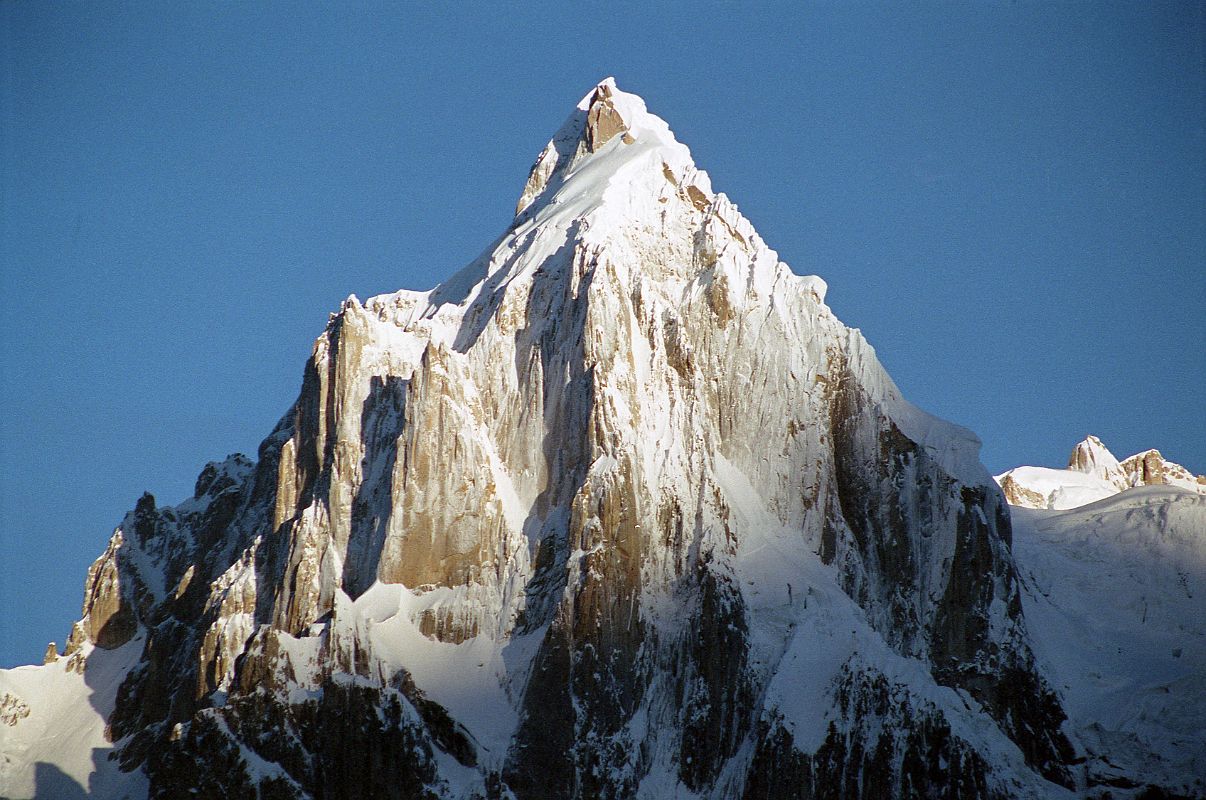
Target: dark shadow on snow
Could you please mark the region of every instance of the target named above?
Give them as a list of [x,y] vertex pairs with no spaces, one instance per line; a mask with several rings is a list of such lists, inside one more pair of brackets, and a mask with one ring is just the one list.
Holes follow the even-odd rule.
[[36,762],[35,767],[35,800],[75,800],[89,797],[88,792],[73,778],[65,773],[56,765],[44,762]]

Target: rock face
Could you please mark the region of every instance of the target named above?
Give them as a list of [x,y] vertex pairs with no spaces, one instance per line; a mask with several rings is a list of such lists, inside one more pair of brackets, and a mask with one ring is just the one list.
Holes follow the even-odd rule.
[[1165,460],[1158,450],[1152,449],[1132,456],[1119,463],[1125,474],[1130,486],[1153,485],[1171,485],[1206,494],[1206,476],[1194,474],[1179,464]]
[[1050,502],[1047,495],[1038,489],[1030,487],[1016,476],[1010,473],[1006,473],[999,477],[999,484],[1007,501],[1010,505],[1028,508],[1047,508]]
[[1023,612],[1005,497],[979,463],[976,437],[908,405],[858,332],[844,327],[824,304],[825,282],[792,274],[643,102],[606,81],[591,91],[536,160],[510,228],[493,249],[435,290],[347,300],[315,344],[297,400],[251,461],[238,455],[204,468],[193,498],[171,509],[144,496],[89,574],[84,611],[68,647],[86,676],[96,654],[124,645],[142,653],[121,681],[107,722],[120,768],[145,778],[149,796],[479,798],[1054,796],[1078,784],[1079,743],[1067,739],[1061,702],[1036,665]]
[[1100,500],[1131,488],[1143,486],[1171,486],[1206,494],[1206,476],[1195,476],[1181,465],[1165,460],[1157,450],[1148,450],[1119,461],[1098,437],[1090,435],[1074,447],[1065,471],[1040,467],[1017,467],[996,477],[1010,505],[1033,509],[1067,510]]

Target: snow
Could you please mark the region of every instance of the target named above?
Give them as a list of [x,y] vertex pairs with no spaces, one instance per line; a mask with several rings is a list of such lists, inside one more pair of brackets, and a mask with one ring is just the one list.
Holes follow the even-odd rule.
[[1072,511],[1013,509],[1014,552],[1024,589],[1023,606],[1036,654],[1062,699],[1071,723],[1083,746],[1090,752],[1146,780],[1173,786],[1182,784],[1189,795],[1206,791],[1206,681],[1206,496],[1171,487],[1136,487]]
[[141,772],[123,773],[109,757],[114,745],[105,738],[106,722],[114,704],[118,688],[130,668],[137,663],[144,643],[140,636],[117,649],[108,652],[85,644],[82,651],[87,660],[83,674],[68,669],[70,659],[64,657],[50,664],[0,670],[0,702],[7,694],[19,698],[29,709],[29,714],[11,726],[0,722],[0,796],[17,800],[33,797],[70,797],[88,795],[115,799],[146,797],[146,781]]
[[999,482],[1010,476],[1023,487],[1040,495],[1045,499],[1045,507],[1054,510],[1068,510],[1112,496],[1119,491],[1115,485],[1095,475],[1073,470],[1026,466],[1013,469],[996,477]]

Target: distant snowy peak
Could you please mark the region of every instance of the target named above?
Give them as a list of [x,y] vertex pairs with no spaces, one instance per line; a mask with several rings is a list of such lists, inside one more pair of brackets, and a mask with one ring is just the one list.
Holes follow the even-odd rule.
[[1121,489],[1126,488],[1124,472],[1118,460],[1097,436],[1089,435],[1074,447],[1068,461],[1067,469],[1087,474],[1116,485]]
[[1015,468],[995,477],[1002,489],[1008,503],[1013,506],[1035,509],[1073,509],[1109,497],[1121,491],[1112,484],[1097,477],[1073,470],[1064,470],[1041,467],[1024,466]]
[[995,477],[1010,504],[1027,508],[1060,510],[1076,508],[1138,486],[1167,485],[1206,494],[1206,476],[1196,476],[1179,464],[1164,459],[1158,450],[1150,449],[1119,461],[1098,437],[1091,434],[1073,448],[1066,469],[1025,466],[1015,468]]

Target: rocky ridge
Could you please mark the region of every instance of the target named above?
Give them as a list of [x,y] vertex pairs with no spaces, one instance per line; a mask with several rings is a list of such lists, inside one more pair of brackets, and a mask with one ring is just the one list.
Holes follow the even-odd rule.
[[1158,450],[1153,449],[1141,452],[1119,461],[1097,436],[1090,435],[1073,447],[1066,470],[1037,467],[1017,467],[995,477],[1011,505],[1025,508],[1062,510],[1074,508],[1138,486],[1173,486],[1190,491],[1206,494],[1206,476],[1196,476],[1179,464],[1164,459]]

